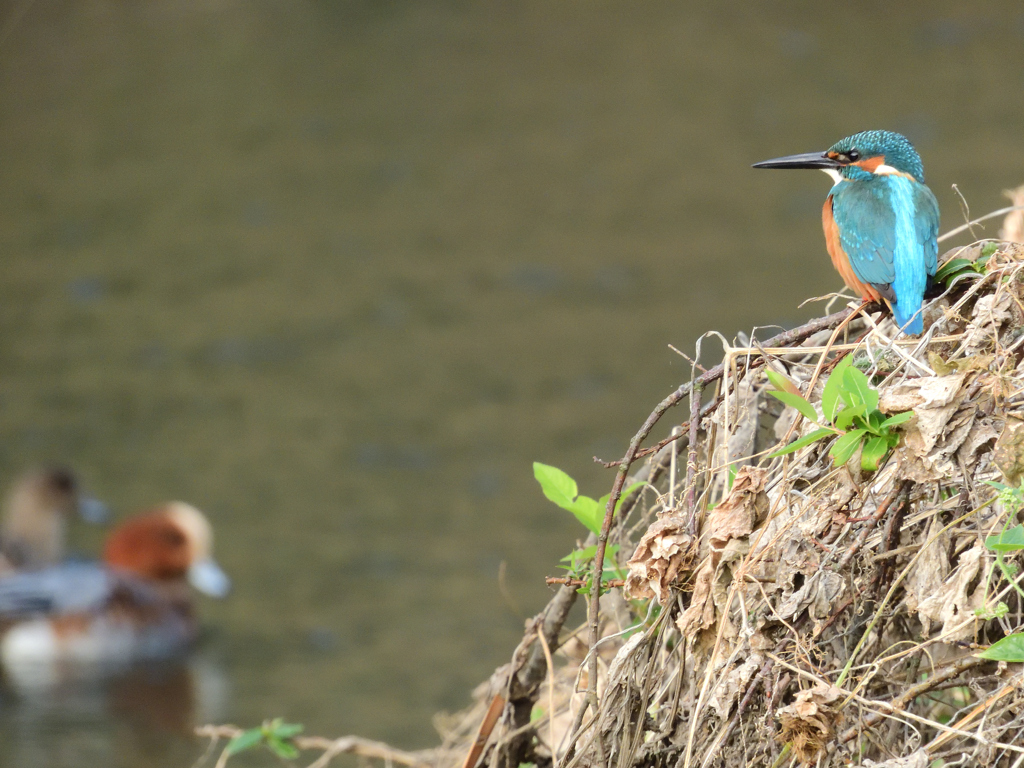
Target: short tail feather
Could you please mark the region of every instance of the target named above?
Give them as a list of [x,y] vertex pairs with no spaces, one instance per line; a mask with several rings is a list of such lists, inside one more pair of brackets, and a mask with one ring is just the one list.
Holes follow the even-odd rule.
[[923,327],[922,304],[919,302],[916,307],[912,309],[900,306],[899,304],[892,305],[893,313],[896,324],[906,333],[912,335],[917,335],[923,332]]

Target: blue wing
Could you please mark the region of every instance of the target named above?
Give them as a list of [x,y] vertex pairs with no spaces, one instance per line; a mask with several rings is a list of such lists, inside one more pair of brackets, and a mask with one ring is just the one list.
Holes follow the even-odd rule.
[[935,197],[925,185],[896,178],[881,177],[868,182],[842,182],[833,188],[833,210],[843,247],[857,276],[861,281],[881,286],[892,284],[896,276],[895,253],[897,246],[897,209],[903,209],[910,213],[912,223],[908,241],[901,244],[922,262],[928,276],[934,275],[937,267],[939,212]]
[[833,189],[833,213],[839,233],[842,246],[858,279],[879,287],[888,287],[895,279],[894,253],[895,249],[895,212],[885,188],[872,182],[839,182]]
[[897,322],[902,326],[912,322],[907,331],[919,334],[921,327],[920,316],[910,321],[921,307],[928,277],[935,274],[937,266],[938,205],[931,191],[924,185],[901,176],[879,176],[867,181],[844,181],[833,187],[833,212],[843,248],[858,279],[874,286],[893,303]]
[[934,276],[937,269],[938,244],[937,239],[940,222],[939,208],[935,196],[927,186],[914,183],[913,188],[913,193],[915,216],[915,226],[918,238],[925,256],[927,272],[928,276]]

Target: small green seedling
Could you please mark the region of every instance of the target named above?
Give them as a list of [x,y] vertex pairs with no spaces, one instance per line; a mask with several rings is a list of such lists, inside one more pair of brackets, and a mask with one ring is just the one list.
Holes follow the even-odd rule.
[[[1024,551],[1024,526],[1020,525],[1007,529],[1006,527],[1024,505],[1024,487],[1013,487],[988,480],[987,484],[999,490],[999,499],[1009,514],[1006,525],[998,535],[985,537],[985,547],[995,553],[996,564],[1006,580],[1024,600],[1024,590],[1017,584],[1016,577],[1019,569],[1016,564],[1008,562],[1003,558],[1006,554]],[[1004,637],[977,655],[983,658],[1014,663],[1024,662],[1024,633],[1017,632]],[[1005,603],[999,602],[992,613],[997,617],[1005,616],[1009,610]]]
[[229,757],[256,747],[261,744],[280,758],[286,760],[293,760],[299,757],[299,750],[294,743],[294,737],[300,734],[304,729],[304,725],[285,723],[281,717],[264,722],[262,726],[247,730],[231,739],[225,750]]
[[[597,500],[579,494],[577,484],[573,478],[558,468],[538,462],[533,463],[534,474],[546,497],[560,507],[572,513],[588,530],[596,535],[600,534],[610,495],[606,495]],[[580,588],[579,592],[589,592],[591,585],[591,568],[596,552],[596,545],[574,550],[560,561],[566,565],[558,566],[568,571],[569,578],[585,580],[586,584]],[[607,545],[602,580],[611,577],[626,578],[616,562],[615,555],[619,548],[615,545]],[[622,492],[614,510],[616,515],[624,499],[647,483],[634,483]]]
[[982,246],[981,255],[978,259],[973,261],[965,258],[954,258],[947,261],[939,268],[934,277],[936,282],[943,282],[948,288],[965,279],[984,277],[986,273],[986,265],[991,256],[998,250],[998,244],[990,242]]
[[898,443],[899,437],[894,428],[914,417],[910,410],[887,417],[878,410],[879,394],[871,387],[867,376],[852,365],[852,355],[847,355],[835,367],[824,387],[822,397],[823,417],[821,421],[814,408],[787,378],[772,370],[766,370],[769,379],[777,390],[769,393],[820,427],[769,456],[774,457],[791,453],[819,440],[838,436],[830,451],[835,466],[845,465],[862,445],[861,468],[866,471],[876,471],[881,462]]
[[[559,561],[564,564],[557,566],[567,572],[566,576],[571,579],[578,579],[584,582],[577,591],[583,594],[588,594],[592,588],[592,565],[596,552],[596,545],[574,550]],[[618,545],[607,544],[605,552],[604,565],[602,572],[602,582],[612,578],[625,579],[627,574],[619,566],[615,557],[620,549]]]
[[[546,497],[560,507],[570,512],[590,531],[599,535],[601,530],[610,494],[604,496],[597,500],[578,494],[578,488],[574,479],[563,471],[555,467],[537,462],[533,463],[534,474]],[[623,500],[646,483],[634,483],[622,492],[615,508],[616,514]]]
[[998,535],[986,537],[985,546],[995,553],[997,566],[1009,584],[1011,584],[1020,596],[1024,599],[1024,590],[1016,582],[1018,566],[1005,560],[1004,554],[1024,551],[1024,526],[1020,525],[1007,529],[1007,527],[1024,505],[1024,486],[1014,487],[992,481],[985,482],[999,491],[999,498],[1004,508],[1009,513],[1005,527]]

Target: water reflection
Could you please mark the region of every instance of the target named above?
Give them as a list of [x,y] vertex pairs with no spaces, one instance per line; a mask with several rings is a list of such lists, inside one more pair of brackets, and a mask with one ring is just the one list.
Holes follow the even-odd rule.
[[5,676],[0,692],[0,738],[5,744],[3,763],[27,768],[70,768],[85,765],[144,765],[149,758],[188,764],[194,751],[192,732],[197,725],[223,721],[228,711],[230,685],[222,666],[208,655],[198,654],[191,659],[140,664],[115,672],[79,667],[66,669],[63,678],[44,684],[38,679],[21,679],[15,683]]

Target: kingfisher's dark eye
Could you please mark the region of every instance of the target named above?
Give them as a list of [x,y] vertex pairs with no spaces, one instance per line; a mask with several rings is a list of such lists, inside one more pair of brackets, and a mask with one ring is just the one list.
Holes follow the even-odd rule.
[[853,149],[847,154],[851,162],[855,162],[860,159],[860,153],[857,149]]

